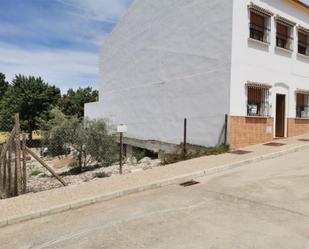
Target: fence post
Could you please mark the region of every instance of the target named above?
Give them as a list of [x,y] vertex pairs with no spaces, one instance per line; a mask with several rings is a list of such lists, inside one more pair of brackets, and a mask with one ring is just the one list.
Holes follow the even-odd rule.
[[8,195],[11,196],[12,194],[12,161],[11,163],[12,159],[12,145],[10,144],[8,148]]
[[225,114],[225,126],[224,131],[225,129],[224,141],[224,145],[227,145],[227,141],[228,131],[228,114]]
[[23,176],[22,180],[23,184],[23,193],[26,193],[27,189],[27,178],[26,157],[27,153],[26,152],[26,136],[27,135],[23,134],[22,145],[22,155],[23,165],[22,163],[23,171]]
[[17,196],[20,195],[21,191],[22,184],[21,171],[21,163],[20,159],[21,155],[21,151],[20,134],[20,126],[19,113],[15,114],[15,136],[16,146],[15,155],[15,159],[16,165],[15,163],[16,185],[16,194]]
[[119,159],[120,163],[119,164],[120,168],[119,169],[119,173],[122,174],[122,162],[123,158],[122,160],[123,148],[123,132],[120,132],[120,144]]
[[187,118],[185,118],[184,121],[184,127],[183,142],[183,157],[186,158],[187,152]]

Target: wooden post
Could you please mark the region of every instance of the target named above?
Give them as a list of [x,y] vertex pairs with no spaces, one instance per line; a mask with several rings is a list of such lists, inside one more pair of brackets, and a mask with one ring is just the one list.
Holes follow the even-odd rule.
[[7,182],[7,164],[6,159],[7,155],[4,155],[6,156],[2,159],[3,161],[2,160],[3,170],[3,188],[4,192],[6,192]]
[[63,184],[63,186],[67,186],[66,182],[61,178],[60,177],[52,168],[48,165],[37,155],[27,147],[25,147],[26,153],[30,154],[34,159],[35,159],[53,175],[57,180]]
[[23,165],[22,163],[23,171],[23,193],[26,193],[27,189],[27,178],[26,157],[27,156],[26,149],[26,136],[27,135],[23,134],[22,145],[22,159]]
[[184,128],[183,143],[183,157],[186,158],[187,152],[187,120],[185,117],[184,122]]
[[224,133],[225,131],[224,136],[224,145],[227,145],[227,141],[228,131],[228,114],[225,114],[225,128],[223,129],[225,129]]
[[122,160],[123,148],[123,132],[120,132],[120,144],[119,159],[119,163],[120,169],[119,167],[119,172],[120,174],[124,173],[122,171],[122,162],[123,158]]
[[22,183],[21,166],[21,162],[20,160],[21,156],[21,152],[20,133],[20,125],[19,114],[16,114],[15,117],[15,142],[16,144],[15,159],[16,181],[16,195],[20,195],[22,191]]
[[12,163],[12,154],[11,156],[12,152],[12,146],[11,143],[8,149],[8,195],[11,196],[12,194],[12,165],[11,167]]

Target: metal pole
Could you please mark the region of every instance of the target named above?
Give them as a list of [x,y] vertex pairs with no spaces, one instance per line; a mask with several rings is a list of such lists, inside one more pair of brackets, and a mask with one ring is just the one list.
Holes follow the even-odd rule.
[[228,127],[228,114],[225,114],[225,132],[224,141],[224,145],[227,145],[227,141]]
[[185,117],[184,122],[184,130],[183,145],[183,154],[184,158],[186,158],[187,150],[187,120]]
[[119,172],[120,174],[124,173],[122,171],[122,162],[123,146],[123,132],[120,132],[120,144],[119,159],[119,166],[120,164]]

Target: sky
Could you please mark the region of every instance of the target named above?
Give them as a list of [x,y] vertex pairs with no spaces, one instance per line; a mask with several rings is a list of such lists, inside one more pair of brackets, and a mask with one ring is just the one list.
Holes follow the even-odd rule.
[[[8,80],[11,81],[15,74],[22,74],[26,75],[41,76],[47,83],[60,87],[63,93],[70,88],[84,87],[90,85],[97,89],[99,49],[102,45],[105,37],[109,34],[125,13],[133,0],[0,0],[0,71],[6,74]],[[303,1],[309,4],[309,0]]]
[[97,88],[99,50],[103,43],[105,37],[109,34],[125,13],[133,0],[0,0],[0,72],[5,73],[10,82],[16,73],[17,74],[40,76],[49,84],[58,86],[64,93],[67,89],[90,86]]

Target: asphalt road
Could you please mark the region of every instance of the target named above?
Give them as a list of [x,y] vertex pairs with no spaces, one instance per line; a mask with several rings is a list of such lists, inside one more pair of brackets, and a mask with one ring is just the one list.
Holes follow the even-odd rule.
[[221,248],[236,249],[309,249],[309,149],[278,158],[249,165],[222,173],[198,179],[200,184],[189,187],[171,186],[156,190],[133,195],[103,203],[64,213],[38,219],[0,229],[0,249],[38,249],[42,248],[95,249],[170,249],[174,248],[181,249],[217,249]]

